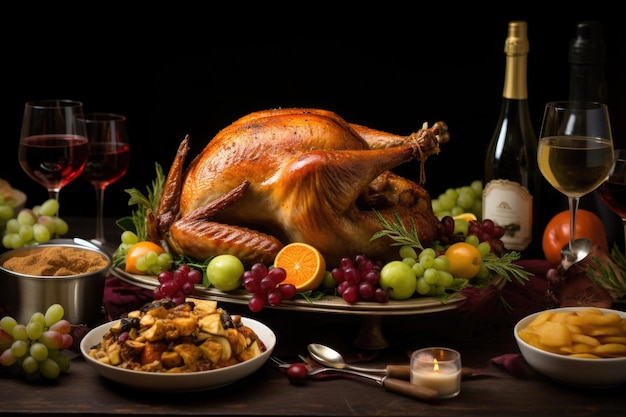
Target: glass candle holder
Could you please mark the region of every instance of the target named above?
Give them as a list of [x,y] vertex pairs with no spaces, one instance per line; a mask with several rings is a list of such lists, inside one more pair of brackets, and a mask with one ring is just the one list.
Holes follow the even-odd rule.
[[435,390],[439,393],[439,398],[445,399],[455,397],[460,393],[461,387],[461,356],[458,351],[452,349],[440,347],[428,347],[413,352],[411,356],[410,366],[411,370],[410,379],[413,384],[431,388]]

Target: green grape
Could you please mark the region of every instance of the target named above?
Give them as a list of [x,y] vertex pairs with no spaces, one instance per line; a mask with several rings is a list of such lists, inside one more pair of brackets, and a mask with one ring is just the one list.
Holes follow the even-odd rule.
[[481,256],[481,258],[483,257],[491,251],[491,247],[489,243],[487,242],[480,242],[477,246],[477,248]]
[[138,237],[134,232],[130,231],[124,231],[121,235],[121,241],[122,243],[130,246],[138,242],[139,241]]
[[53,217],[56,233],[56,234],[60,235],[64,235],[67,234],[69,230],[69,226],[66,221],[59,217],[55,216]]
[[407,257],[402,259],[402,262],[407,264],[408,265],[412,267],[413,265],[417,263],[417,262],[416,258],[411,257]]
[[44,243],[50,240],[52,235],[47,227],[41,224],[36,223],[38,224],[33,225],[33,231],[35,240],[39,243]]
[[31,226],[35,224],[37,219],[35,214],[29,209],[21,209],[16,218],[17,222],[21,225],[31,225]]
[[26,326],[26,330],[28,338],[33,341],[39,339],[43,333],[44,327],[42,323],[38,321],[30,321]]
[[152,266],[157,264],[158,259],[158,255],[156,252],[152,251],[147,251],[144,256],[145,261],[147,265]]
[[458,234],[463,236],[467,236],[469,227],[469,222],[466,220],[462,218],[455,218],[454,221],[454,229],[453,234]]
[[472,245],[473,246],[478,248],[479,244],[480,244],[479,237],[475,235],[471,234],[469,236],[468,234],[464,240],[467,243]]
[[17,340],[21,340],[24,341],[28,340],[27,332],[26,330],[26,326],[22,324],[17,324],[13,327],[12,334],[13,338]]
[[55,379],[59,377],[60,373],[60,368],[56,361],[49,358],[47,358],[40,362],[40,369],[41,375],[48,379]]
[[161,267],[162,270],[166,270],[170,269],[173,262],[173,258],[172,254],[168,252],[165,252],[158,255],[157,266]]
[[20,236],[19,234],[15,233],[8,233],[3,236],[2,243],[5,248],[12,249],[16,249],[20,248],[24,246],[24,241]]
[[454,206],[450,211],[451,216],[456,216],[461,214],[467,211],[467,210],[460,206]]
[[19,233],[19,230],[21,225],[16,218],[13,218],[8,220],[5,226],[5,232],[10,233]]
[[449,287],[453,284],[454,280],[454,277],[448,272],[444,270],[438,270],[438,279],[436,284],[441,287],[445,288]]
[[18,234],[22,241],[27,242],[31,241],[32,240],[34,236],[33,229],[32,225],[21,225]]
[[70,366],[70,360],[65,356],[59,352],[58,351],[50,352],[49,350],[49,355],[50,359],[56,362],[59,367],[61,373],[65,373],[69,370]]
[[451,210],[456,204],[456,196],[453,197],[449,195],[445,194],[441,194],[438,198],[438,201],[442,210]]
[[450,261],[448,257],[445,255],[438,255],[433,261],[433,265],[432,267],[438,270],[443,271],[447,271],[450,265]]
[[36,342],[31,344],[29,352],[31,357],[32,357],[39,362],[40,362],[47,358],[48,356],[48,349],[44,344],[39,342]]
[[417,262],[411,267],[417,278],[418,277],[422,277],[424,273],[425,268],[424,267],[421,263]]
[[43,225],[49,230],[51,234],[54,234],[56,230],[56,227],[52,216],[43,215],[38,217],[37,222],[38,224],[42,224]]
[[4,204],[0,205],[0,219],[4,220],[8,220],[14,217],[14,211],[12,207],[8,205]]
[[49,327],[56,323],[62,319],[64,315],[64,309],[61,304],[55,303],[48,307],[44,316],[45,318],[45,324]]
[[475,276],[475,278],[481,279],[485,279],[489,277],[490,276],[490,272],[488,268],[482,262],[479,269],[479,270]]
[[146,256],[142,256],[138,258],[137,259],[135,265],[136,269],[140,271],[147,271],[150,265],[148,263],[145,257]]
[[458,197],[458,193],[457,189],[453,188],[449,188],[445,190],[444,194],[446,197],[451,199],[455,201],[455,203]]
[[29,322],[38,322],[42,324],[43,327],[46,323],[45,322],[45,317],[43,313],[39,312],[36,312],[32,314],[30,319]]
[[28,352],[29,348],[28,343],[24,340],[15,340],[11,346],[10,350],[11,350],[12,354],[17,358],[21,358],[23,356]]
[[483,188],[483,182],[480,180],[475,180],[470,183],[470,186],[473,190],[476,196],[482,196]]
[[423,277],[425,281],[429,284],[436,284],[438,281],[438,271],[435,269],[431,267],[432,268],[426,268],[424,271]]
[[30,374],[34,373],[39,370],[39,363],[35,358],[31,356],[27,356],[22,360],[22,364],[21,366],[24,373]]
[[417,257],[417,253],[414,248],[408,245],[402,245],[399,250],[399,254],[401,258],[412,258],[416,259]]
[[58,213],[60,206],[59,202],[55,199],[49,199],[42,203],[39,210],[39,214],[45,216],[54,216]]
[[424,255],[426,256],[420,256],[419,258],[419,262],[425,269],[430,268],[431,268],[434,262],[434,258],[433,257],[429,255]]
[[13,331],[13,328],[18,324],[15,318],[14,318],[10,316],[5,316],[0,319],[0,328],[1,328],[9,334],[12,335]]
[[441,203],[440,203],[439,199],[432,199],[431,202],[431,206],[433,210],[433,211],[436,215],[444,210]]
[[421,295],[425,295],[429,294],[431,288],[430,284],[427,283],[424,277],[418,277],[417,280],[416,287],[416,291]]
[[420,253],[418,256],[418,258],[426,257],[435,258],[437,255],[434,249],[432,248],[424,248]]

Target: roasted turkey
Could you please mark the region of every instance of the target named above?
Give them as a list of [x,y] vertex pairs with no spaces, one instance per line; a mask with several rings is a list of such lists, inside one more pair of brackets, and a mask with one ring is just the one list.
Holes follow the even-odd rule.
[[286,108],[254,112],[239,119],[219,132],[185,169],[184,164],[189,149],[187,137],[182,141],[168,174],[157,212],[147,211],[148,239],[166,244],[171,252],[200,260],[226,253],[238,256],[247,266],[257,262],[271,264],[279,250],[286,244],[295,241],[308,243],[319,249],[329,265],[337,265],[341,257],[362,254],[374,259],[387,260],[398,258],[398,248],[389,237],[371,239],[382,227],[373,209],[392,222],[395,212],[408,229],[412,220],[423,245],[442,237],[442,225],[432,211],[430,195],[421,185],[393,173],[391,169],[416,158],[421,163],[420,183],[423,183],[423,164],[428,157],[440,151],[439,144],[447,141],[449,136],[446,124],[441,121],[408,136],[395,135],[348,122],[332,112],[318,109]]

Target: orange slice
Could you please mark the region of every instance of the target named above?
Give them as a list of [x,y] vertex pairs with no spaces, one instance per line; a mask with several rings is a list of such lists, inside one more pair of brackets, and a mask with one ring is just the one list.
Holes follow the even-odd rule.
[[273,266],[283,268],[286,272],[286,279],[280,284],[293,284],[297,291],[302,291],[313,290],[320,286],[324,279],[326,264],[324,257],[316,248],[308,244],[300,242],[294,242],[283,247],[276,256]]

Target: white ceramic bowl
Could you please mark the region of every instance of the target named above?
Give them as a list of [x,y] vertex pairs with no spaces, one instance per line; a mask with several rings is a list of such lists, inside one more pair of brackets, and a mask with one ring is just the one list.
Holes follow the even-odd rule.
[[117,321],[107,323],[93,329],[81,340],[80,349],[84,358],[101,376],[121,385],[128,387],[145,391],[166,392],[185,392],[209,390],[228,385],[250,375],[262,367],[271,355],[276,343],[276,337],[273,331],[265,325],[255,320],[246,317],[242,318],[243,324],[254,330],[266,347],[266,351],[254,358],[234,365],[219,369],[206,371],[183,373],[160,373],[129,370],[102,363],[89,356],[89,350],[102,340],[103,336]]
[[[566,385],[595,388],[610,387],[626,383],[626,357],[593,359],[571,357],[544,351],[529,344],[522,340],[518,335],[519,330],[524,328],[543,312],[538,312],[527,316],[519,321],[514,328],[514,335],[521,353],[528,364],[537,371],[555,381]],[[589,307],[565,307],[553,309],[548,311],[576,311],[591,308]],[[598,309],[605,313],[610,312],[616,313],[626,318],[626,312],[608,309]]]

